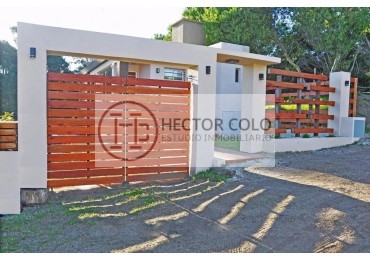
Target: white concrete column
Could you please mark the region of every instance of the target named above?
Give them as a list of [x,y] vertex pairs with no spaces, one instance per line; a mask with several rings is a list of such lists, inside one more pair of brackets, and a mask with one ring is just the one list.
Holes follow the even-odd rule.
[[[204,120],[212,121],[214,124],[216,107],[216,57],[213,62],[206,64],[201,64],[198,66],[198,70],[188,70],[188,75],[193,75],[192,86],[192,119],[199,119],[198,127],[196,128],[193,120],[191,122],[191,135],[192,139],[191,144],[191,174],[210,168],[213,164],[214,154],[214,135],[215,133],[214,128],[207,130],[208,126],[207,123],[207,128],[203,128],[200,122]],[[211,74],[206,74],[206,66],[211,66]]]
[[[26,28],[21,24],[18,28],[18,121],[19,127],[18,131],[19,149],[20,177],[20,188],[46,188],[47,182],[47,66],[47,60],[46,41],[41,43],[38,37],[33,36],[34,31]],[[36,58],[29,57],[30,47],[36,47]]]
[[19,152],[15,151],[0,151],[0,214],[16,214],[20,213],[21,208],[20,203],[20,193],[19,170],[19,162],[18,158]]
[[111,65],[112,71],[112,76],[115,77],[119,76],[119,68],[118,63],[120,62],[116,62]]
[[[266,65],[253,64],[253,65],[243,67],[242,80],[242,91],[241,114],[242,122],[240,150],[243,152],[254,153],[263,151],[263,141],[264,131],[260,125],[261,121],[264,121],[265,115],[266,91]],[[259,76],[260,73],[264,74],[264,79],[260,81]],[[247,127],[246,121],[248,121],[250,125]]]
[[347,72],[335,72],[330,74],[330,81],[329,85],[337,90],[335,93],[329,93],[329,100],[335,101],[335,106],[330,106],[328,111],[329,115],[334,115],[334,120],[328,120],[328,128],[334,128],[334,134],[338,136],[343,136],[342,126],[342,122],[343,118],[348,118],[349,108],[350,86],[346,86],[345,83],[346,81],[350,82],[351,73]]

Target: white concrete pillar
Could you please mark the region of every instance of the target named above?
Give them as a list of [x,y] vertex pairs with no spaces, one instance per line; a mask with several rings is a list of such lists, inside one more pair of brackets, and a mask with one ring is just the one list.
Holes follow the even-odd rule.
[[329,93],[329,100],[335,101],[335,106],[330,106],[328,111],[329,115],[334,115],[334,120],[328,120],[328,128],[333,128],[336,136],[343,136],[342,126],[342,122],[343,118],[348,118],[349,108],[350,85],[346,86],[346,81],[350,82],[351,73],[347,72],[335,72],[330,74],[330,81],[329,85],[337,90],[335,93]]
[[[246,123],[242,123],[241,135],[240,150],[243,152],[254,153],[263,151],[263,143],[264,129],[260,127],[261,121],[264,121],[265,115],[266,91],[266,65],[253,64],[253,65],[243,67],[242,80],[242,90],[241,115],[242,121],[245,120],[250,123],[250,127],[247,128]],[[259,74],[263,74],[264,76],[262,80],[259,79]]]
[[118,63],[120,62],[116,62],[111,65],[112,71],[112,76],[114,77],[118,77],[119,75],[119,68]]
[[[20,188],[46,188],[47,182],[47,66],[47,54],[46,47],[47,41],[41,41],[33,35],[34,31],[28,29],[21,25],[18,29],[18,124],[19,157],[20,169]],[[36,58],[29,58],[30,47],[36,47]]]
[[[188,75],[193,76],[192,85],[192,118],[201,120],[210,120],[214,123],[216,108],[216,57],[213,62],[206,64],[202,64],[198,66],[197,70],[188,70]],[[191,121],[191,135],[192,139],[191,144],[191,174],[210,168],[213,164],[214,154],[214,135],[215,133],[214,128],[208,130],[208,123],[207,128],[203,128],[200,123],[196,129],[194,121]],[[206,74],[206,66],[211,66],[211,74]]]

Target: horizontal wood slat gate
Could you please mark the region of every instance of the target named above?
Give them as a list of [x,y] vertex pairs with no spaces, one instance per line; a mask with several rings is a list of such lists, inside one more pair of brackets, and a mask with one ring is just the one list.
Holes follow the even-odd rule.
[[170,179],[181,179],[189,176],[189,166],[190,82],[144,79],[49,73],[48,78],[48,187],[54,187],[99,184],[119,184],[125,182],[169,180]]

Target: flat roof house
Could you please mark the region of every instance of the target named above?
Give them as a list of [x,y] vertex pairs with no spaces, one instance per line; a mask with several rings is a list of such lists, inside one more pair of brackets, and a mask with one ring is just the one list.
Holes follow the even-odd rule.
[[[205,137],[215,135],[215,127],[196,127],[194,119],[199,119],[209,124],[218,117],[227,121],[240,118],[250,122],[263,122],[266,118],[266,89],[271,88],[281,95],[281,89],[293,88],[296,95],[295,103],[300,104],[308,100],[302,98],[302,90],[308,88],[316,94],[317,99],[309,100],[310,105],[315,105],[314,117],[315,127],[292,127],[297,135],[304,133],[336,133],[334,138],[310,138],[274,139],[279,151],[311,150],[349,144],[361,137],[356,129],[364,130],[364,118],[349,117],[350,72],[336,72],[330,74],[330,87],[321,85],[322,78],[328,81],[329,76],[292,72],[283,73],[300,78],[308,77],[320,78],[317,82],[302,83],[270,82],[266,81],[267,65],[281,63],[279,58],[250,53],[248,47],[227,43],[220,43],[206,47],[202,23],[182,19],[173,25],[172,42],[120,35],[45,26],[18,22],[18,125],[3,125],[12,129],[5,131],[15,133],[18,149],[11,151],[0,150],[0,214],[20,214],[20,190],[92,184],[117,184],[139,181],[173,180],[208,169],[214,165],[214,139]],[[49,55],[61,56],[87,57],[95,60],[80,74],[47,73],[47,59]],[[181,132],[191,138],[173,142],[163,139],[157,143],[157,137],[163,137],[168,133],[172,134],[176,129],[165,129],[163,120],[160,131],[157,119],[179,117],[180,113],[182,118],[189,121],[189,127]],[[240,150],[247,153],[274,152],[274,143],[258,139],[253,141],[241,141]],[[251,128],[240,129],[240,135],[264,137],[268,135],[263,127]],[[115,156],[101,148],[107,143],[116,148],[120,143],[117,153],[138,155],[134,160]],[[287,116],[293,116],[299,126],[301,118],[311,117],[298,109]],[[278,109],[281,103],[287,104],[282,97],[273,95],[272,101]],[[111,125],[101,128],[101,122],[110,110],[114,108],[107,121]],[[140,100],[154,106],[138,113],[144,107],[133,100]],[[319,114],[322,102],[330,106],[326,115]],[[329,93],[329,101],[319,100],[320,92]],[[121,104],[137,106],[127,114],[127,107],[114,107]],[[326,128],[318,126],[322,118],[328,121]],[[225,133],[234,133],[231,125],[224,129]],[[131,138],[118,143],[118,138]],[[148,145],[148,150],[136,143]],[[105,143],[101,141],[102,136],[108,139]],[[288,115],[277,111],[280,117]],[[138,139],[138,125],[141,131]],[[103,156],[97,160],[96,154]],[[279,131],[287,129],[276,127]],[[111,132],[101,134],[102,130]],[[151,137],[154,141],[148,142]]]
[[[243,73],[243,63],[240,59],[225,54],[219,56],[216,68],[215,67],[217,77],[215,89],[216,97],[216,118],[222,119],[226,123],[235,117],[238,122],[241,118],[241,112],[242,100],[241,95],[244,82]],[[156,64],[147,64],[131,62],[126,62],[110,60],[95,60],[88,65],[81,73],[85,74],[125,77],[130,77],[173,80],[184,81],[192,81],[188,74],[186,66],[168,66]],[[206,41],[203,23],[196,21],[183,18],[171,25],[172,29],[172,42],[177,43],[206,46]],[[246,46],[222,42],[214,44],[207,47],[212,48],[216,48],[225,51],[237,52],[255,58],[257,63],[273,64],[280,63],[280,58],[278,58],[250,53],[250,47]],[[240,128],[225,124],[222,129],[217,129],[217,134],[236,135],[240,135]]]

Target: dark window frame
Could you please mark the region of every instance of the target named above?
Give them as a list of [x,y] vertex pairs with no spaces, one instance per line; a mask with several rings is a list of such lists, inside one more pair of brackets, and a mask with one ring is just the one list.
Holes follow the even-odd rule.
[[235,82],[238,83],[239,83],[240,79],[240,68],[236,68],[235,71]]

